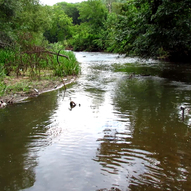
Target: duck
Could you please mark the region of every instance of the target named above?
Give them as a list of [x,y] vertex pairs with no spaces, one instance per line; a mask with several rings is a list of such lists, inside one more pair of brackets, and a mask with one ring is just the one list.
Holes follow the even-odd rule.
[[76,103],[72,101],[70,101],[70,107],[73,108],[76,106]]
[[71,100],[71,96],[70,99],[70,107],[71,109],[75,107],[76,105],[76,103],[75,102]]

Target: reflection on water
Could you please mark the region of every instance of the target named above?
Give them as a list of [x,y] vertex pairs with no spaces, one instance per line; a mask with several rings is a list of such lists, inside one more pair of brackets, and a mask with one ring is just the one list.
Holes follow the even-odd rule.
[[[191,154],[190,150],[191,142],[191,118],[189,109],[191,105],[191,89],[189,72],[191,67],[156,62],[152,60],[146,61],[141,61],[136,58],[125,58],[116,54],[96,53],[76,53],[77,58],[82,64],[82,73],[75,83],[69,87],[66,92],[62,89],[41,95],[37,98],[0,110],[0,190],[64,191],[88,191],[93,190],[97,191],[116,190],[191,190],[191,185]],[[76,107],[70,110],[70,98],[76,103]],[[125,64],[127,68],[121,72],[115,72],[117,67],[119,71]],[[182,116],[181,106],[185,108],[184,120]],[[135,76],[129,80],[129,76],[134,72]]]
[[122,174],[119,172],[123,171],[129,184],[129,186],[133,191],[135,188],[146,189],[167,189],[171,190],[172,188],[180,190],[183,188],[188,189],[187,185],[187,181],[190,180],[190,165],[191,153],[188,149],[191,143],[190,137],[189,120],[189,113],[184,124],[181,119],[181,118],[177,113],[179,112],[181,104],[185,103],[185,98],[190,102],[190,91],[179,91],[177,87],[173,87],[167,80],[150,77],[148,78],[140,78],[121,80],[116,84],[116,89],[114,99],[116,114],[118,116],[126,116],[129,121],[127,121],[125,131],[119,132],[117,131],[113,133],[110,129],[104,133],[103,139],[100,139],[100,147],[99,152],[97,155],[98,160],[103,166],[104,172]]
[[[49,144],[46,134],[48,127],[49,122],[48,119],[52,111],[56,104],[56,97],[52,93],[52,97],[48,96],[42,96],[38,99],[32,100],[28,102],[15,105],[1,110],[0,121],[0,186],[1,190],[19,190],[33,185],[35,181],[35,177],[34,168],[37,164],[37,158],[38,156],[37,151],[41,149],[44,146]],[[47,106],[47,102],[49,103]]]

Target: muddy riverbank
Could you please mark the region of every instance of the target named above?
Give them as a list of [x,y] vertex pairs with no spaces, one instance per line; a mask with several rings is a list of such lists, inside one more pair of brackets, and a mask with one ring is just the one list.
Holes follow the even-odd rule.
[[[7,87],[13,87],[12,89],[10,88],[9,89],[6,93],[1,96],[0,97],[0,101],[2,101],[9,104],[17,103],[31,97],[36,97],[41,94],[46,92],[53,91],[74,82],[77,77],[78,76],[66,76],[68,77],[49,79],[44,79],[31,81],[27,78],[25,77],[13,78],[5,79],[6,88]],[[20,85],[21,86],[22,83],[24,87],[25,85],[25,88],[20,87],[16,89],[16,90],[13,88]]]

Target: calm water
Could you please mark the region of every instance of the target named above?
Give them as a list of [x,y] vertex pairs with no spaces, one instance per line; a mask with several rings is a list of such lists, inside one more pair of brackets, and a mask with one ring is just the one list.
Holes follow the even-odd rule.
[[[121,55],[100,53],[82,53],[76,53],[77,60],[81,63],[82,73],[74,84],[69,86],[66,92],[62,89],[44,94],[36,98],[0,110],[0,191],[16,191],[20,190],[33,191],[100,191],[115,190],[119,191],[140,190],[191,190],[191,115],[188,110],[191,106],[191,67],[187,65],[161,63],[152,60],[146,61],[141,61],[135,58],[125,58]],[[70,98],[78,104],[71,111],[69,106]],[[184,118],[180,109],[181,105],[186,108]],[[125,64],[127,67],[124,72],[119,71]],[[136,76],[131,79],[128,77],[134,72]]]

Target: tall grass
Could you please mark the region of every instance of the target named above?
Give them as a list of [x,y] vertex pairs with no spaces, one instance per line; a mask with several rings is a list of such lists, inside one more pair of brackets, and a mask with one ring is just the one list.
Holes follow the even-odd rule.
[[22,82],[18,82],[13,85],[7,85],[4,90],[4,93],[8,93],[7,94],[11,92],[13,94],[17,93],[18,92],[23,92],[27,93],[30,92],[31,89],[30,86],[32,83],[33,82],[26,82],[26,81],[24,82],[20,81]]
[[8,71],[6,71],[5,64],[5,63],[10,61],[11,58],[12,60],[12,52],[8,50],[2,49],[0,49],[0,96],[3,96],[5,92],[7,87],[3,80],[4,78],[8,73]]
[[[44,46],[36,45],[32,43],[26,46],[26,42],[29,42],[32,38],[28,38],[24,36],[24,37],[20,39],[20,44],[18,44],[12,49],[0,49],[0,97],[11,93],[13,94],[17,92],[30,92],[31,88],[30,82],[34,83],[37,78],[38,83],[40,78],[44,79],[48,77],[51,77],[47,80],[54,81],[54,77],[55,78],[60,80],[60,77],[71,75],[77,75],[80,71],[80,66],[76,59],[74,53],[69,51],[64,51],[63,45],[59,43],[48,45],[46,49]],[[12,82],[8,80],[13,80],[16,76],[18,77],[22,75],[29,80],[29,82],[23,81],[22,82],[22,78],[18,79],[18,84],[16,80]],[[63,57],[52,54],[50,52],[58,53],[67,56],[68,58]]]
[[7,87],[5,83],[2,81],[0,81],[0,97],[4,95],[6,90],[6,86]]
[[59,57],[59,59],[58,57],[59,63],[57,61],[57,56],[55,55],[53,59],[53,63],[54,73],[56,76],[60,76],[75,75],[79,74],[80,70],[80,66],[76,59],[76,58],[73,52],[69,51],[60,51],[60,55],[61,54],[68,56],[69,59],[63,57]]
[[[63,76],[72,75],[77,75],[80,71],[80,66],[76,59],[76,58],[73,52],[69,51],[64,51],[64,47],[60,44],[57,43],[49,45],[49,51],[61,54],[68,56],[69,59],[59,56],[51,54],[47,52],[40,52],[42,47],[38,47],[34,45],[31,49],[31,52],[37,47],[39,51],[38,52],[33,54],[24,52],[15,51],[15,52],[11,50],[5,50],[1,49],[0,52],[0,77],[4,77],[6,75],[10,75],[10,73],[14,73],[18,76],[25,73],[29,74],[31,78],[35,78],[37,77],[39,78],[41,74],[40,70],[53,70],[54,75],[61,77]],[[42,50],[46,50],[43,47]]]
[[9,63],[13,62],[14,60],[14,52],[12,50],[6,49],[0,49],[0,78],[6,76],[4,75],[9,75],[10,71],[11,73],[12,67]]

